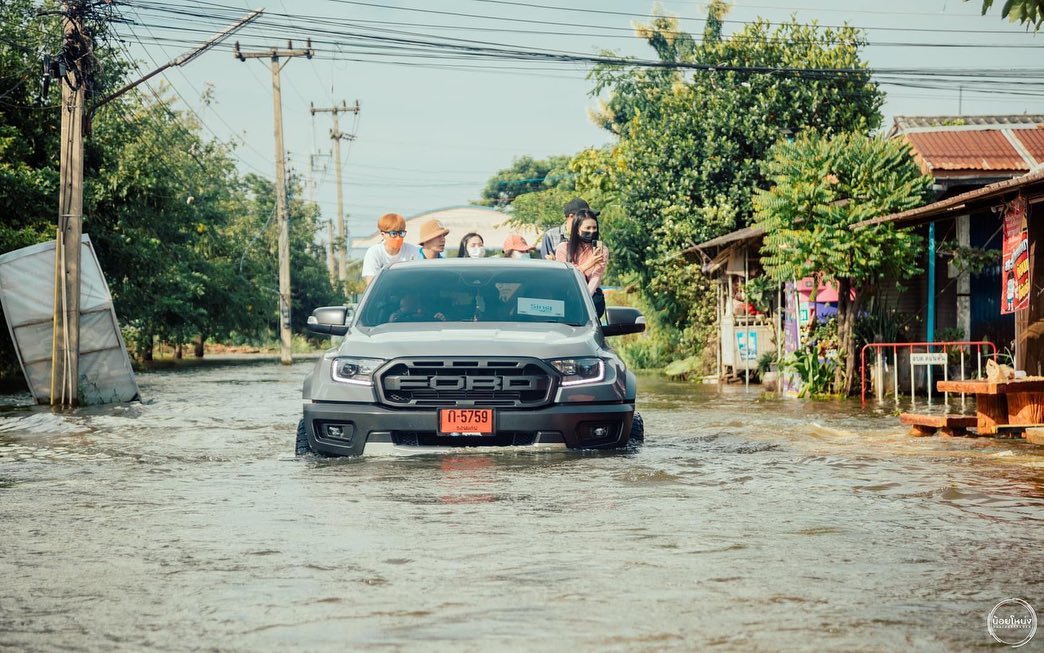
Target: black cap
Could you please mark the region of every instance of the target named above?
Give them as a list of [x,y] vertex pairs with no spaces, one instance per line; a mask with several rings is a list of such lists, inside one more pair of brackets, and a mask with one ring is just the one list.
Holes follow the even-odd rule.
[[574,198],[564,205],[564,215],[569,215],[574,214],[581,210],[590,210],[589,204],[581,198]]

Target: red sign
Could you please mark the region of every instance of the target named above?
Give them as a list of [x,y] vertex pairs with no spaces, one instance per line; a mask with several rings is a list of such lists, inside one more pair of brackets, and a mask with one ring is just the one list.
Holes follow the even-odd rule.
[[1006,205],[1003,222],[1003,240],[1001,313],[1005,314],[1028,308],[1030,289],[1030,276],[1028,250],[1028,236],[1026,219],[1027,203],[1021,195]]

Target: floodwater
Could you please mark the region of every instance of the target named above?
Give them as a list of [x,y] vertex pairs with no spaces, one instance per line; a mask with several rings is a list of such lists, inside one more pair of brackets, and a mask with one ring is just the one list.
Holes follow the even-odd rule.
[[[26,405],[27,395],[0,399],[0,649],[116,651],[342,651],[969,651],[1003,648],[986,631],[986,615],[1001,600],[1016,596],[1044,609],[1044,447],[995,439],[908,438],[893,415],[860,412],[858,403],[813,405],[769,398],[742,387],[689,386],[643,377],[638,387],[649,442],[639,453],[499,453],[350,460],[292,456],[305,361],[288,367],[267,362],[215,364],[139,375],[144,404],[87,408],[61,413]],[[1022,650],[1044,650],[1044,631]]]

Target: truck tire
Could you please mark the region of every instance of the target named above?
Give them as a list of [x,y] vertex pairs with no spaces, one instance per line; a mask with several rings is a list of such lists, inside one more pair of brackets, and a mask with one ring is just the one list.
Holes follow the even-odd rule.
[[644,443],[644,421],[641,415],[636,411],[633,416],[632,424],[628,442],[629,445],[639,445]]
[[306,427],[303,419],[300,420],[297,428],[295,452],[297,456],[301,456],[310,453],[311,449],[308,441]]

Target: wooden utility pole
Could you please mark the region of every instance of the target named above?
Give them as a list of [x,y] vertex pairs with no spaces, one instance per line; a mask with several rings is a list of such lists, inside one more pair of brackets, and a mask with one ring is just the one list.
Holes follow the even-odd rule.
[[[84,157],[83,134],[88,123],[85,117],[87,91],[92,82],[94,60],[92,43],[83,23],[89,3],[82,0],[63,0],[63,51],[60,65],[61,99],[59,206],[55,256],[54,300],[50,404],[75,405],[79,404],[79,357],[81,288],[81,242],[83,230],[83,171]],[[162,66],[104,98],[92,102],[94,111],[170,67],[185,65],[239,28],[260,16],[262,10],[255,10],[193,50]]]
[[285,365],[292,364],[291,341],[291,299],[289,233],[289,220],[286,198],[285,151],[283,142],[280,73],[285,63],[280,63],[281,58],[291,58],[301,56],[311,59],[314,53],[309,38],[306,49],[294,49],[292,42],[288,42],[288,48],[284,50],[274,48],[268,51],[248,53],[242,52],[237,41],[234,50],[234,56],[242,61],[252,58],[269,58],[271,63],[273,93],[276,170],[275,188],[279,231],[278,237],[279,279],[279,307],[281,354],[281,362]]
[[53,327],[51,405],[58,403],[73,406],[78,404],[80,312],[80,271],[83,194],[83,135],[85,94],[90,80],[91,52],[90,39],[83,27],[83,2],[67,0],[65,4],[63,59],[66,67],[61,86],[61,140],[58,233],[56,241],[55,316]]
[[330,134],[333,144],[333,155],[335,167],[338,221],[337,243],[334,249],[337,262],[337,277],[341,284],[345,284],[347,277],[347,254],[350,249],[351,236],[346,221],[344,210],[341,156],[340,149],[341,140],[354,140],[354,134],[343,133],[339,128],[339,113],[351,113],[358,114],[360,107],[358,100],[350,107],[342,99],[342,105],[328,108],[318,108],[311,106],[311,113],[331,113],[333,125]]

